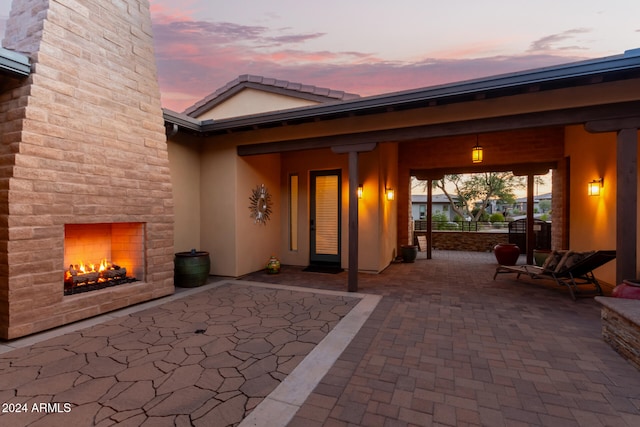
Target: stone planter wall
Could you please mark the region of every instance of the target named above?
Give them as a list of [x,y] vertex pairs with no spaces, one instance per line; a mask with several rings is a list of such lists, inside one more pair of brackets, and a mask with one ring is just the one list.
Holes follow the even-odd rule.
[[[507,233],[473,232],[445,231],[434,231],[432,234],[433,238],[432,249],[469,251],[484,252],[491,252],[496,244],[501,243],[508,243],[510,237]],[[426,232],[415,231],[414,236],[426,235]]]

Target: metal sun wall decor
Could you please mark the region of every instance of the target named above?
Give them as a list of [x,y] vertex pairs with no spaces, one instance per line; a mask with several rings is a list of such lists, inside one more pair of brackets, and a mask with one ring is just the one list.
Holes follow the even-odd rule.
[[252,191],[252,195],[250,197],[250,204],[249,209],[251,212],[250,216],[254,219],[254,223],[259,224],[266,224],[272,211],[271,208],[272,203],[271,200],[271,196],[265,186],[263,184],[258,186]]

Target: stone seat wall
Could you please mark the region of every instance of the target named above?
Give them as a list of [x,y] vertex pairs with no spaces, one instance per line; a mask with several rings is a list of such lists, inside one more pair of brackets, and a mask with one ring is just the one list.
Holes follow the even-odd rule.
[[640,300],[606,297],[596,297],[596,299],[602,306],[601,312],[602,326],[602,333],[604,341],[610,344],[612,348],[637,368],[640,369]]

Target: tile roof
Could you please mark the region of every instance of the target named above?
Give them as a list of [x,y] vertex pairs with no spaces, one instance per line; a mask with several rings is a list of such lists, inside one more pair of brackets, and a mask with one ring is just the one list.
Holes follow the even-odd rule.
[[[551,200],[552,198],[552,193],[543,193],[545,194],[535,195],[534,198],[534,202],[544,200]],[[527,197],[516,198],[516,203],[526,203],[528,199],[527,198]]]
[[[412,194],[411,197],[412,203],[416,203],[418,204],[423,203],[427,203],[428,199],[426,194]],[[432,194],[432,203],[449,203],[449,200],[445,194]],[[455,198],[458,196],[453,196],[451,197]]]
[[255,75],[246,74],[241,75],[202,99],[186,109],[183,113],[192,116],[196,116],[212,108],[247,87],[315,101],[320,103],[332,101],[343,101],[356,99],[361,97],[359,95],[331,89],[271,78]]

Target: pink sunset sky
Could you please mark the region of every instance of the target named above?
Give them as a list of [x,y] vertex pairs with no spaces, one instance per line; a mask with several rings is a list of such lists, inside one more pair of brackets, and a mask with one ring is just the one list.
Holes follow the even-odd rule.
[[[181,111],[242,74],[253,74],[355,93],[365,96],[410,89],[586,59],[621,54],[626,50],[640,47],[640,2],[627,0],[594,1],[590,0],[488,0],[484,1],[456,0],[441,2],[422,0],[324,0],[319,2],[302,0],[237,0],[233,1],[187,0],[150,0],[159,80],[164,108]],[[0,4],[0,35],[9,14],[10,1],[2,0]]]

